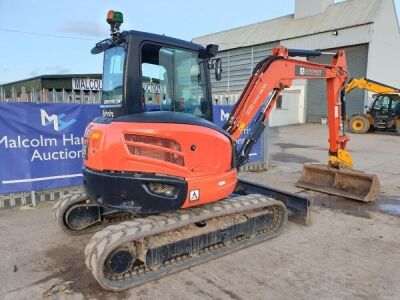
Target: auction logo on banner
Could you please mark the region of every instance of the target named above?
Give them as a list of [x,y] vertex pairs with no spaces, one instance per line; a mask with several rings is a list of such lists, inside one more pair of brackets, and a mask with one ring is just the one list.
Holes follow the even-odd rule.
[[[22,134],[15,135],[13,136],[5,135],[0,138],[0,146],[2,146],[6,149],[13,149],[14,151],[18,149],[29,148],[33,150],[32,154],[29,160],[32,162],[36,160],[44,161],[49,160],[64,160],[69,159],[82,158],[82,150],[80,149],[83,143],[83,138],[73,133],[65,134],[55,137],[51,137],[43,131],[40,135],[33,135],[26,137]],[[40,117],[41,125],[46,127],[51,124],[53,125],[53,129],[58,132],[62,131],[74,124],[78,120],[72,118],[68,121],[61,120],[67,115],[63,114],[53,114],[49,115],[44,109],[40,109]],[[68,148],[72,146],[78,146],[79,150]],[[59,149],[60,145],[64,149]]]
[[62,120],[65,116],[65,114],[60,114],[58,115],[54,114],[49,116],[45,110],[44,109],[40,109],[41,122],[42,126],[47,126],[51,124],[53,124],[53,128],[57,131],[61,131],[72,125],[72,124],[76,122],[76,119],[72,119],[68,121],[64,121]]

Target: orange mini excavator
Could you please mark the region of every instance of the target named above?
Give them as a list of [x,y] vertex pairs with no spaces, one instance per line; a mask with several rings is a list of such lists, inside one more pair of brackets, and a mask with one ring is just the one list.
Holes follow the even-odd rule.
[[[347,78],[345,52],[334,53],[330,66],[289,58],[293,56],[321,55],[321,51],[289,50],[283,47],[274,48],[272,55],[256,65],[249,81],[223,129],[212,123],[212,107],[209,71],[214,68],[217,80],[221,74],[221,61],[215,58],[218,46],[214,45],[203,46],[169,37],[134,31],[119,32],[123,14],[111,11],[107,19],[111,26],[112,38],[100,42],[93,48],[92,53],[104,53],[102,104],[103,116],[92,121],[87,127],[84,139],[84,183],[86,195],[75,194],[56,205],[55,212],[58,222],[66,231],[78,233],[94,230],[97,224],[134,215],[134,219],[105,227],[92,237],[85,250],[86,264],[102,287],[118,291],[144,283],[274,237],[281,233],[288,217],[306,224],[309,200],[293,194],[238,179],[238,170],[247,160],[251,149],[263,132],[269,115],[280,93],[296,79],[320,79],[327,80],[329,133],[329,168],[334,169],[340,165],[349,163],[349,156],[346,150],[347,137],[341,134],[341,93]],[[247,125],[251,131],[240,146],[236,143]]]

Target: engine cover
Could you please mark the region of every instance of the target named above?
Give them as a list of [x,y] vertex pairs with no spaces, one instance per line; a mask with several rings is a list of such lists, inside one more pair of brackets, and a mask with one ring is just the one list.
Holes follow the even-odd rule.
[[[172,181],[181,180],[187,183],[187,188],[184,195],[185,201],[178,204],[182,207],[193,206],[222,199],[231,194],[236,185],[237,173],[233,163],[233,145],[228,134],[214,124],[201,118],[183,113],[163,112],[153,112],[126,116],[110,120],[98,119],[88,125],[85,135],[84,160],[85,169],[95,171],[97,176],[103,172],[105,176],[133,176],[144,175],[160,176],[160,183],[153,179],[151,184],[141,184],[150,194],[167,199],[175,195],[182,194],[183,190],[177,191],[181,185],[168,184],[164,178],[170,176]],[[126,190],[119,184],[119,188],[114,192],[113,201],[115,209],[115,197],[125,198],[125,202],[136,195],[126,195]],[[104,192],[95,193],[98,187],[88,187],[93,198],[96,195],[104,201]],[[113,190],[111,185],[106,189]]]

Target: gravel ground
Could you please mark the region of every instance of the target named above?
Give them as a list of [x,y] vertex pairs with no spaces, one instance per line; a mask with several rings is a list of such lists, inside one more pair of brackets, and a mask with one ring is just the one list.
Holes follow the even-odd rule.
[[303,226],[289,222],[283,234],[274,239],[207,263],[121,293],[114,293],[102,290],[86,269],[83,259],[83,249],[91,235],[72,237],[60,232],[51,216],[51,203],[35,208],[21,208],[0,210],[0,299],[43,299],[43,293],[57,283],[61,288],[70,280],[70,290],[62,291],[46,299],[229,299],[397,299],[400,294],[400,238],[400,163],[399,156],[400,137],[390,134],[371,134],[359,136],[353,135],[350,147],[357,169],[378,174],[382,187],[382,194],[378,202],[365,204],[295,188],[294,184],[299,176],[303,163],[312,161],[327,162],[327,128],[319,125],[303,125],[271,129],[271,158],[269,171],[260,173],[242,173],[242,177],[261,183],[306,195],[313,200],[312,215],[312,226]]

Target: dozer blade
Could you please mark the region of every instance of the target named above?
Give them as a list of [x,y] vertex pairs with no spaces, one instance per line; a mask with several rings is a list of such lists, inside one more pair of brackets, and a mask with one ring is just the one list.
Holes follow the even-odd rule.
[[311,225],[311,217],[309,212],[311,203],[310,200],[305,197],[292,193],[278,189],[274,187],[262,185],[243,179],[239,179],[234,193],[238,195],[259,194],[278,200],[284,203],[288,211],[288,218],[290,221],[305,225]]
[[359,171],[348,169],[337,169],[326,165],[318,164],[305,164],[300,178],[296,184],[296,186],[317,191],[360,201],[367,202],[374,201],[379,197],[380,189],[380,184],[377,176]]

